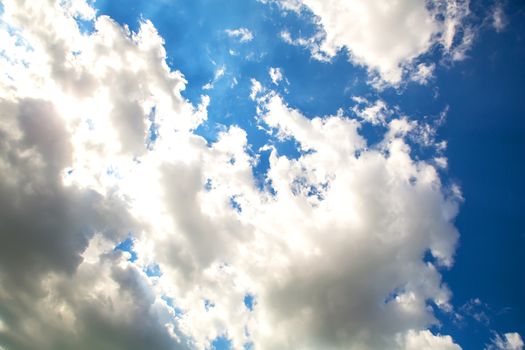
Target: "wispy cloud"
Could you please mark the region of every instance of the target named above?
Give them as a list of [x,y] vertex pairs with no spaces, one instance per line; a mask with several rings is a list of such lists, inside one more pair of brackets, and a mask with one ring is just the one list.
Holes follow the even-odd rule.
[[240,28],[236,29],[226,29],[225,32],[226,32],[228,36],[239,39],[240,43],[245,43],[251,41],[254,37],[252,32],[246,28]]

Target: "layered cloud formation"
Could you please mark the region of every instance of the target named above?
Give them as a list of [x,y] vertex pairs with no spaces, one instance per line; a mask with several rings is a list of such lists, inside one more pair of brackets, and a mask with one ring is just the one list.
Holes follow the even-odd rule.
[[[433,312],[452,312],[450,291],[441,279],[440,269],[452,267],[458,234],[453,224],[462,196],[456,186],[442,184],[437,168],[446,163],[431,127],[399,115],[382,101],[372,103],[360,98],[354,116],[340,114],[310,119],[288,105],[283,96],[254,80],[251,98],[257,105],[256,120],[268,134],[268,145],[252,151],[246,131],[237,126],[228,127],[212,144],[194,132],[207,118],[208,97],[203,95],[198,106],[181,97],[186,83],[182,73],[168,68],[163,41],[150,21],[143,21],[137,33],[96,12],[81,0],[62,2],[5,0],[2,15],[0,69],[0,169],[0,349],[207,349],[216,337],[228,337],[233,349],[396,349],[461,349],[449,336],[432,333],[428,327],[439,324]],[[438,29],[425,8],[413,2],[408,8],[427,29],[407,47],[391,48],[375,43],[363,44],[396,53],[390,63],[375,61],[355,51],[355,59],[379,71],[382,77],[394,83],[400,78],[401,65],[427,50]],[[336,32],[343,23],[331,23],[319,2],[311,1],[328,33],[322,49],[329,54],[348,42]],[[364,124],[379,125],[385,129],[379,142],[370,143],[361,131]],[[278,153],[274,143],[289,140],[298,144],[298,157]],[[258,182],[253,170],[266,154],[269,160],[263,183]],[[425,147],[433,155],[422,161],[413,156],[413,147]],[[518,344],[516,336],[505,336],[494,343]],[[269,72],[275,85],[283,78],[280,69]],[[231,32],[243,42],[246,33]]]

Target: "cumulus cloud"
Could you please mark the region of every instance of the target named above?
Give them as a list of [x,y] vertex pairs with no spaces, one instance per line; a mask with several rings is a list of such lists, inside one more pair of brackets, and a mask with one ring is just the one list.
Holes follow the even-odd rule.
[[240,28],[236,29],[226,29],[225,31],[226,33],[229,37],[238,38],[241,43],[251,42],[249,41],[253,40],[253,36],[254,37],[252,32],[246,28]]
[[437,47],[448,57],[454,60],[464,59],[474,36],[473,29],[464,23],[469,13],[469,0],[435,0],[428,2],[409,0],[385,3],[384,1],[336,0],[299,0],[295,1],[283,0],[273,0],[286,9],[292,9],[299,13],[306,9],[313,13],[315,23],[320,29],[314,37],[293,39],[289,32],[284,31],[281,37],[288,43],[308,47],[315,58],[328,60],[336,55],[343,47],[347,49],[352,62],[366,67],[376,79],[371,80],[378,86],[386,85],[399,85],[410,71],[419,71],[418,78],[412,80],[422,83],[426,83],[430,65],[424,65],[414,69],[418,62],[419,57]]
[[[208,96],[196,107],[180,95],[186,84],[183,74],[168,67],[163,41],[150,21],[142,21],[136,33],[104,16],[97,17],[85,2],[5,1],[4,5],[0,67],[0,169],[0,206],[0,346],[11,350],[34,349],[207,349],[217,336],[227,336],[236,350],[252,344],[258,349],[459,349],[449,336],[431,333],[427,328],[438,323],[432,309],[451,312],[451,292],[442,281],[440,270],[452,267],[458,234],[453,224],[461,198],[458,191],[443,184],[433,163],[413,156],[409,140],[435,144],[433,130],[399,115],[380,100],[370,105],[366,100],[355,112],[360,118],[339,114],[309,118],[287,105],[283,97],[252,78],[251,98],[257,105],[257,122],[268,134],[269,165],[261,187],[252,172],[259,158],[251,152],[247,132],[238,126],[226,127],[211,144],[193,132],[207,117]],[[370,144],[360,131],[363,121],[380,124],[385,133],[379,142]],[[298,157],[280,154],[275,144],[292,139],[298,146]],[[93,33],[81,33],[74,18],[81,13],[95,25]],[[243,302],[248,295],[253,301],[249,308]],[[116,249],[127,238],[129,247]]]
[[[409,146],[402,140],[411,127],[402,120],[392,121],[382,143],[370,149],[358,132],[359,122],[337,115],[309,120],[296,110],[290,109],[278,95],[270,94],[260,98],[262,119],[280,139],[294,138],[300,145],[302,156],[294,161],[272,150],[268,180],[277,194],[258,216],[257,231],[280,232],[267,251],[272,251],[271,274],[254,281],[261,289],[255,292],[258,303],[254,312],[259,318],[252,332],[257,344],[264,344],[263,348],[285,347],[311,349],[324,348],[404,348],[413,331],[422,330],[436,321],[426,305],[429,301],[448,311],[450,292],[441,282],[437,266],[451,266],[457,233],[448,221],[456,211],[456,201],[443,197],[436,172],[429,164],[413,162],[409,155]],[[447,214],[437,221],[417,220],[416,217],[431,217],[428,211],[436,209]],[[421,258],[428,249],[436,258],[436,265],[423,262]]]

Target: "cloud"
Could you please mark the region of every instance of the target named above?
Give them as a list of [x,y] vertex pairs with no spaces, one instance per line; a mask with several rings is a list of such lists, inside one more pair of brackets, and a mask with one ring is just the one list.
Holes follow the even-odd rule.
[[283,76],[282,72],[280,68],[276,68],[272,67],[269,70],[269,74],[273,84],[278,85],[278,84],[282,79],[283,81]]
[[477,298],[468,300],[463,306],[459,307],[458,312],[455,316],[458,322],[464,322],[465,318],[469,317],[473,319],[477,322],[481,323],[488,326],[490,322],[490,317],[487,315],[490,314],[490,309],[488,305]]
[[491,344],[486,347],[487,350],[524,350],[524,343],[521,337],[518,333],[514,332],[515,333],[506,333],[502,336],[497,333]]
[[415,67],[415,71],[412,72],[410,79],[422,85],[424,85],[428,84],[429,80],[432,79],[434,70],[435,70],[435,64],[426,64],[420,63]]
[[[259,231],[280,232],[275,243],[266,249],[272,252],[271,268],[266,264],[264,268],[274,272],[256,283],[263,288],[255,293],[257,300],[256,314],[260,318],[252,330],[257,344],[263,344],[263,348],[290,347],[309,349],[324,348],[395,348],[399,337],[409,337],[411,330],[421,330],[436,321],[425,305],[429,299],[447,311],[450,293],[440,280],[438,271],[433,264],[425,264],[420,257],[429,248],[441,265],[450,266],[457,234],[446,218],[429,214],[435,209],[454,215],[456,203],[441,196],[435,170],[427,164],[411,162],[403,137],[411,128],[402,120],[392,121],[381,146],[367,148],[366,142],[358,133],[359,122],[337,115],[309,120],[298,111],[287,107],[280,96],[269,94],[263,104],[261,118],[280,139],[294,138],[300,145],[301,157],[295,161],[272,150],[268,178],[276,193],[275,199],[267,204],[267,214],[259,213]],[[419,221],[418,217],[435,219]],[[419,185],[411,187],[411,181]]]
[[292,11],[298,13],[300,13],[302,6],[301,0],[282,0],[275,2],[277,1],[271,0],[258,0],[259,2],[267,4],[268,3],[277,3],[280,7],[282,9],[288,11]]
[[[142,21],[136,33],[105,16],[95,17],[84,2],[5,1],[0,32],[6,40],[0,60],[0,169],[0,205],[0,346],[10,349],[207,349],[219,335],[229,338],[235,350],[250,344],[262,349],[405,349],[409,348],[458,349],[450,337],[429,332],[428,327],[438,324],[433,309],[451,313],[451,292],[442,281],[440,270],[452,267],[458,234],[453,224],[461,198],[458,190],[442,183],[433,162],[414,157],[410,145],[417,141],[430,146],[438,143],[433,129],[398,114],[381,100],[371,105],[365,100],[355,112],[361,119],[339,114],[308,119],[301,111],[289,107],[283,97],[252,78],[251,98],[257,104],[257,125],[268,133],[269,165],[261,186],[252,173],[261,155],[253,153],[246,130],[234,125],[223,129],[212,143],[193,132],[207,119],[208,96],[196,107],[180,95],[186,84],[183,74],[168,67],[163,41],[150,21]],[[360,132],[363,120],[382,126],[381,141],[370,144]],[[73,16],[80,11],[94,23],[93,33],[81,33]],[[279,153],[278,144],[289,139],[298,145],[296,158]],[[134,255],[114,248],[128,238]],[[248,295],[253,299],[251,310],[243,302]]]
[[214,84],[219,80],[225,75],[226,70],[225,66],[219,66],[215,71],[214,76],[212,81],[206,84],[202,87],[204,91],[205,90],[210,90],[214,88]]
[[375,103],[371,104],[365,99],[358,97],[354,97],[353,100],[357,103],[352,109],[355,114],[364,121],[376,125],[380,124],[385,126],[386,122],[386,118],[394,112],[390,110],[385,102],[381,100],[377,100]]
[[[9,349],[39,348],[44,349],[113,349],[118,348],[141,349],[151,346],[160,349],[189,349],[175,329],[170,333],[166,327],[176,323],[169,308],[160,302],[145,274],[112,250],[127,232],[140,232],[142,227],[131,210],[131,203],[115,189],[115,183],[138,158],[147,152],[148,127],[151,104],[156,104],[157,123],[166,115],[179,115],[178,120],[171,123],[177,130],[190,130],[204,117],[202,109],[195,108],[181,98],[180,93],[185,84],[182,75],[167,68],[162,40],[149,22],[142,22],[139,32],[133,34],[107,17],[93,18],[96,31],[88,36],[81,34],[73,17],[82,9],[88,19],[93,12],[81,2],[64,3],[64,7],[44,1],[4,1],[2,36],[8,38],[1,57],[0,144],[0,165],[3,174],[0,184],[2,212],[0,216],[0,318],[2,322],[0,345]],[[102,250],[90,249],[97,263],[90,262],[85,254],[98,239],[107,242]]]
[[[282,39],[289,43],[308,47],[316,59],[329,60],[345,47],[348,51],[350,59],[353,63],[364,66],[368,69],[371,75],[376,77],[375,84],[399,85],[406,75],[417,65],[420,57],[438,47],[445,55],[453,60],[463,60],[474,36],[472,28],[465,24],[465,20],[469,14],[469,2],[464,0],[435,0],[427,3],[413,0],[404,0],[386,4],[382,1],[306,0],[294,1],[292,6],[288,1],[274,0],[286,9],[294,9],[298,12],[306,9],[314,14],[314,21],[320,30],[314,37],[293,39],[289,32],[283,31]],[[426,83],[426,79],[412,79],[417,82]],[[431,67],[427,65],[418,68]]]
[[263,91],[263,87],[261,83],[255,79],[252,78],[251,81],[251,85],[250,98],[251,100],[255,100],[258,94],[259,94]]
[[410,331],[407,335],[402,341],[403,345],[403,349],[408,350],[461,350],[461,347],[454,343],[450,336],[445,336],[433,335],[430,331],[427,330],[418,332]]
[[252,32],[246,28],[240,28],[236,29],[226,29],[225,31],[229,37],[236,38],[238,38],[241,43],[251,42],[249,41],[253,40],[253,36],[254,37]]
[[493,7],[492,12],[492,24],[494,28],[498,33],[503,31],[506,27],[508,23],[508,21],[504,11],[502,3],[498,3]]

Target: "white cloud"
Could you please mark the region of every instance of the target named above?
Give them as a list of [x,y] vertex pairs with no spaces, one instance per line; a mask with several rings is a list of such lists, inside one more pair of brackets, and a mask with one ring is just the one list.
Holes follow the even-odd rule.
[[[72,16],[88,6],[78,1],[64,4],[71,12],[45,1],[4,1],[2,37],[8,38],[0,60],[0,133],[1,201],[0,288],[0,318],[9,326],[0,333],[0,344],[11,349],[39,348],[43,349],[72,348],[78,349],[109,348],[143,349],[152,346],[159,349],[188,348],[168,307],[160,302],[151,283],[138,266],[130,265],[112,249],[130,231],[140,233],[144,226],[136,218],[134,211],[141,206],[131,204],[130,198],[140,195],[140,185],[132,184],[136,190],[131,197],[123,197],[127,175],[148,152],[148,123],[161,123],[170,131],[188,132],[206,118],[205,109],[208,99],[204,97],[202,106],[194,108],[180,96],[185,84],[182,74],[168,70],[162,41],[149,21],[141,23],[139,32],[133,34],[104,15],[94,20],[96,32],[82,36]],[[94,256],[83,261],[83,254],[100,234],[110,243],[103,248],[89,250],[101,262],[93,265]],[[176,326],[171,334],[164,329],[166,324]],[[149,119],[153,105],[156,109],[154,121]],[[165,137],[165,129],[160,128],[160,138]]]
[[[263,344],[263,348],[291,347],[308,349],[325,348],[393,348],[397,338],[409,335],[411,329],[422,329],[435,321],[424,300],[433,300],[444,309],[448,309],[449,292],[441,282],[436,268],[421,261],[424,249],[430,249],[441,264],[450,265],[456,234],[450,223],[416,219],[438,217],[429,213],[439,207],[454,217],[456,203],[443,198],[439,190],[437,174],[430,164],[412,162],[408,154],[409,149],[403,138],[411,127],[402,127],[403,121],[388,124],[390,129],[380,146],[369,148],[358,132],[359,123],[339,115],[309,120],[299,112],[286,106],[280,96],[269,93],[261,106],[263,121],[271,127],[279,138],[294,138],[305,153],[295,161],[272,151],[268,178],[277,193],[275,198],[262,207],[253,204],[248,207],[259,211],[256,223],[260,244],[270,245],[264,249],[272,252],[272,261],[257,268],[274,272],[255,282],[261,288],[256,293],[259,309],[256,316],[260,316],[252,331],[257,344]],[[272,232],[279,232],[275,244],[262,238],[272,236]],[[431,235],[423,238],[422,231]],[[411,180],[419,185],[411,187]],[[423,209],[424,204],[435,203]],[[442,342],[452,344],[448,338]],[[339,266],[346,267],[337,272]]]
[[301,0],[281,0],[276,2],[275,0],[258,0],[259,2],[267,4],[268,3],[277,3],[283,10],[297,12],[295,13],[300,13],[302,6]]
[[416,66],[414,71],[411,74],[410,79],[413,81],[417,82],[422,85],[426,85],[429,81],[429,80],[433,78],[433,73],[435,69],[435,64],[425,64],[421,63]]
[[226,71],[226,67],[225,66],[221,66],[217,68],[214,73],[214,76],[211,82],[209,82],[202,87],[204,91],[205,90],[210,90],[214,88],[214,84],[218,81],[224,76]]
[[[409,0],[392,2],[351,0],[300,0],[303,9],[308,9],[314,14],[320,31],[312,38],[292,39],[290,33],[285,31],[281,36],[285,42],[308,47],[315,58],[330,59],[342,49],[347,47],[352,62],[367,67],[372,75],[377,75],[385,84],[398,85],[417,62],[418,58],[438,45],[447,56],[454,60],[463,59],[472,41],[474,33],[464,22],[469,13],[469,0],[435,0],[428,2]],[[301,8],[296,0],[293,6],[285,5],[288,1],[274,0],[287,8]]]
[[272,67],[269,70],[269,74],[273,84],[278,85],[280,81],[284,80],[283,79],[283,75],[282,72],[280,68],[276,68]]
[[504,11],[503,6],[501,3],[497,3],[493,8],[491,12],[492,12],[492,24],[494,28],[497,32],[502,32],[506,27],[508,23],[507,24],[508,21]]
[[[37,348],[44,350],[109,348],[128,349],[207,349],[216,336],[227,334],[236,350],[251,342],[259,349],[404,349],[408,348],[457,349],[450,337],[432,334],[427,327],[438,323],[429,304],[449,313],[451,293],[441,279],[440,269],[452,266],[458,234],[453,224],[461,192],[442,184],[433,162],[413,158],[408,139],[435,144],[435,134],[413,121],[386,113],[390,109],[383,101],[358,109],[365,120],[380,122],[386,130],[380,142],[370,145],[360,133],[361,121],[339,114],[310,119],[287,105],[283,98],[252,78],[251,99],[257,102],[258,124],[270,133],[268,172],[261,191],[252,172],[258,156],[252,156],[246,131],[234,125],[223,130],[212,144],[193,132],[207,117],[208,96],[196,107],[180,95],[186,84],[183,74],[168,67],[163,42],[151,22],[143,21],[136,34],[105,16],[94,18],[95,32],[82,35],[70,12],[45,0],[5,1],[1,36],[6,39],[0,59],[0,162],[0,233],[0,318],[5,326],[0,333],[0,345],[13,350]],[[300,156],[294,159],[280,154],[274,144],[289,138],[298,143]],[[113,250],[130,233],[137,261],[128,261],[129,254]],[[242,304],[247,292],[256,299],[252,312]],[[157,266],[161,276],[150,276],[144,271]],[[432,262],[422,260],[430,254]]]
[[253,40],[253,36],[254,37],[252,32],[246,28],[239,28],[237,29],[227,29],[224,31],[228,34],[227,35],[234,38],[238,38],[241,43],[249,42],[249,41]]
[[233,88],[238,84],[238,81],[236,77],[233,77],[231,82],[230,87]]
[[427,330],[418,332],[410,331],[402,341],[403,347],[404,350],[461,350],[461,347],[454,343],[450,336],[439,336],[433,335],[430,331]]
[[514,332],[512,333],[506,333],[502,336],[496,333],[496,337],[493,340],[491,344],[486,347],[487,350],[524,350],[524,343],[519,333]]
[[263,91],[263,87],[261,83],[255,79],[252,78],[251,80],[251,84],[250,99],[255,100],[258,94],[259,94]]
[[361,97],[353,97],[353,100],[358,103],[351,109],[357,116],[365,121],[374,125],[382,124],[384,125],[388,116],[392,115],[393,111],[388,108],[385,102],[381,100],[377,100],[374,104],[370,104],[367,100]]

